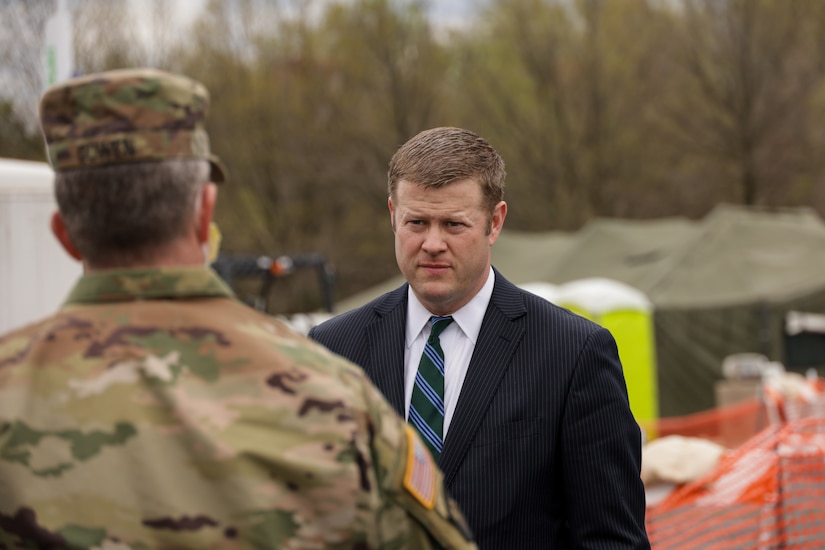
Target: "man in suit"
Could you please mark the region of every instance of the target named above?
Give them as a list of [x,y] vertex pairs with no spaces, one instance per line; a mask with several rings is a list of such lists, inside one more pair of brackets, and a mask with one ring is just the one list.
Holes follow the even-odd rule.
[[[635,549],[650,548],[644,525],[645,497],[641,476],[641,432],[630,411],[625,383],[615,341],[608,331],[513,285],[491,266],[491,248],[500,234],[508,210],[503,198],[505,171],[502,157],[482,138],[466,129],[443,127],[420,132],[401,147],[390,161],[388,202],[398,265],[408,282],[364,306],[331,319],[309,331],[312,338],[360,365],[394,407],[422,432],[444,473],[446,486],[464,512],[480,548],[574,548]],[[440,335],[431,340],[431,316],[451,318],[438,323]],[[441,366],[442,380],[433,382],[425,364]],[[421,390],[428,400],[420,406],[417,395]],[[419,412],[426,404],[433,411]]]

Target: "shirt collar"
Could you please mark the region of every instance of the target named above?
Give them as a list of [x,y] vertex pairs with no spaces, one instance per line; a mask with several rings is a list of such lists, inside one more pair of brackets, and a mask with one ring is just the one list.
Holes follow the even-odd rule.
[[[492,268],[490,268],[486,282],[480,290],[470,301],[457,311],[452,314],[454,321],[466,336],[475,345],[480,330],[484,315],[488,306],[493,291],[495,278]],[[408,301],[406,333],[406,344],[408,348],[422,331],[433,314],[423,306],[410,288],[408,295]]]

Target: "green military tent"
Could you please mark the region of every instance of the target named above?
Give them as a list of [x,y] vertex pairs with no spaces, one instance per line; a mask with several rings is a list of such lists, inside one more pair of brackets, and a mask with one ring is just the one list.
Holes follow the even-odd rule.
[[660,416],[675,416],[712,408],[715,404],[714,384],[722,378],[721,365],[726,355],[758,351],[796,371],[825,366],[825,337],[818,333],[805,331],[791,335],[786,329],[786,319],[795,312],[825,314],[825,223],[812,209],[768,209],[737,207],[722,205],[700,221],[672,218],[637,221],[597,219],[580,230],[560,256],[549,263],[542,279],[557,284],[588,277],[609,277],[638,289],[649,298],[654,308],[654,325]]

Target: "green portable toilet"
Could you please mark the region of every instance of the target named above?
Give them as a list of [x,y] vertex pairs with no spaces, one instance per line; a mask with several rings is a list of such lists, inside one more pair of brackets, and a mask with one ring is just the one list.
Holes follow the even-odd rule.
[[[555,292],[555,303],[587,318],[608,329],[616,340],[628,390],[631,411],[641,426],[653,426],[658,416],[658,398],[652,304],[643,292],[618,281],[604,278],[584,278],[557,285]],[[651,439],[656,434],[647,434]]]

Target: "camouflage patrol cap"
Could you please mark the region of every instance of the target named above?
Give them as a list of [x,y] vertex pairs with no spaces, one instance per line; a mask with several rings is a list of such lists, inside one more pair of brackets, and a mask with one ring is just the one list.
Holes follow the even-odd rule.
[[43,95],[40,102],[40,119],[51,165],[57,171],[136,162],[147,162],[178,158],[200,158],[210,161],[212,182],[226,181],[226,172],[218,158],[210,153],[209,140],[204,124],[209,104],[209,93],[202,84],[187,77],[149,68],[106,71],[68,80],[50,87]]

